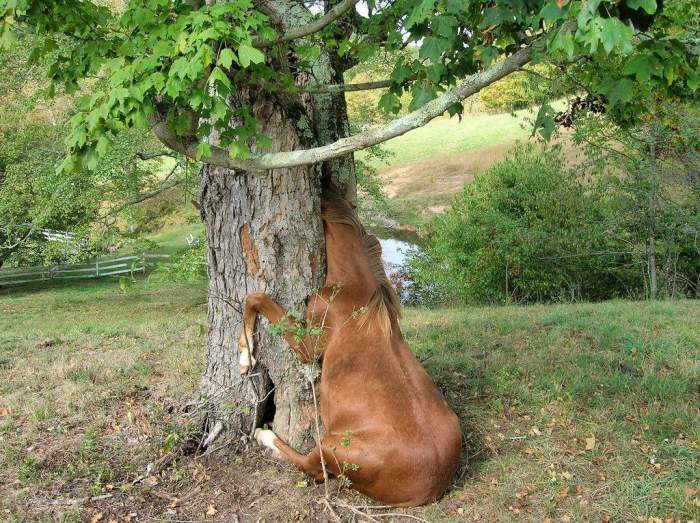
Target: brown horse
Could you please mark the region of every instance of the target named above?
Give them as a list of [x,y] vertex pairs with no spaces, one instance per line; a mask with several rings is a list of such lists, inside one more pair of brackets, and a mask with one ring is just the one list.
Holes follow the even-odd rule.
[[[457,469],[461,450],[461,434],[459,421],[403,340],[398,323],[399,303],[382,266],[380,244],[374,236],[366,234],[352,206],[334,191],[325,191],[322,208],[327,259],[326,286],[311,298],[307,313],[307,326],[321,327],[321,336],[308,334],[301,340],[289,332],[284,337],[303,364],[317,357],[322,361],[320,388],[320,417],[326,432],[323,440],[307,455],[302,455],[282,441],[270,430],[256,429],[257,442],[271,450],[278,458],[291,462],[318,482],[323,480],[321,451],[329,474],[349,478],[353,488],[379,501],[399,506],[414,506],[434,501],[449,486]],[[252,342],[256,313],[262,313],[271,323],[288,322],[291,326],[295,321],[265,293],[254,293],[247,296],[244,313],[244,327],[240,339],[240,369],[244,374],[254,363]]]

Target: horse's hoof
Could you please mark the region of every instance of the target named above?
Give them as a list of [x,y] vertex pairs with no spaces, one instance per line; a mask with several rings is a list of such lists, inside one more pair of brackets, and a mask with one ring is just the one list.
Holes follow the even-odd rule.
[[266,429],[257,428],[254,433],[254,437],[259,445],[272,451],[275,456],[281,456],[280,452],[274,443],[274,441],[277,437],[272,430]]

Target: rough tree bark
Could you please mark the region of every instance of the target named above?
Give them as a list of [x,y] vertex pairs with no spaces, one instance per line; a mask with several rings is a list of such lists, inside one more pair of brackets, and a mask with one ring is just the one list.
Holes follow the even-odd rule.
[[[306,449],[312,446],[314,415],[308,378],[284,341],[268,335],[266,321],[260,318],[256,331],[256,367],[246,376],[240,376],[238,368],[238,337],[241,326],[241,303],[250,292],[266,292],[285,308],[304,312],[307,298],[322,285],[325,275],[325,254],[320,213],[320,181],[322,176],[332,176],[345,185],[349,194],[354,195],[354,165],[352,154],[320,165],[279,169],[260,175],[207,166],[203,169],[201,181],[201,209],[207,235],[209,259],[209,334],[206,349],[206,368],[202,384],[202,396],[208,403],[208,429],[211,435],[222,430],[230,437],[250,433],[264,422],[271,424],[274,431],[296,448]],[[277,96],[251,91],[243,101],[239,90],[238,99],[230,102],[250,105],[264,133],[273,140],[272,151],[287,151],[327,144],[349,134],[344,94],[305,94],[298,98]],[[342,67],[328,55],[322,55],[310,78],[297,78],[300,85],[309,82],[336,84],[342,82]]]

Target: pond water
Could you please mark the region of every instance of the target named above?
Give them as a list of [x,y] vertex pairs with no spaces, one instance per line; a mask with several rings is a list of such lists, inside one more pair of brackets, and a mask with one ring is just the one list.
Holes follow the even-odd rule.
[[383,239],[379,239],[382,249],[382,258],[386,267],[388,272],[404,264],[406,260],[408,251],[418,249],[417,245],[403,241],[391,238]]

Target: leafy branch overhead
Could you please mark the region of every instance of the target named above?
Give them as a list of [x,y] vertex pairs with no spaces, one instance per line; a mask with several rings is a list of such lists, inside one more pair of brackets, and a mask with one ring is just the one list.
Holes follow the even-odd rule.
[[[529,0],[447,0],[343,0],[318,13],[288,2],[256,3],[250,0],[222,3],[174,0],[131,0],[117,6],[96,0],[0,0],[0,45],[35,31],[46,36],[32,53],[32,59],[50,59],[51,92],[89,87],[90,95],[81,99],[81,110],[73,119],[64,169],[93,168],[108,149],[116,132],[123,127],[152,127],[164,144],[197,160],[243,170],[259,170],[319,162],[377,144],[419,126],[442,113],[460,114],[462,100],[528,63],[546,61],[577,72],[588,90],[605,95],[607,107],[634,118],[637,91],[694,94],[700,84],[698,6],[694,0]],[[263,92],[294,100],[307,93],[318,98],[346,89],[341,86],[315,84],[313,79],[321,48],[330,50],[347,69],[383,50],[393,51],[416,45],[418,52],[408,56],[400,54],[388,79],[347,89],[385,88],[379,107],[390,113],[400,112],[403,93],[410,93],[409,114],[384,126],[312,150],[270,152],[271,141],[261,133],[247,101],[251,92]],[[554,127],[554,110],[544,104],[536,123],[545,135]]]

